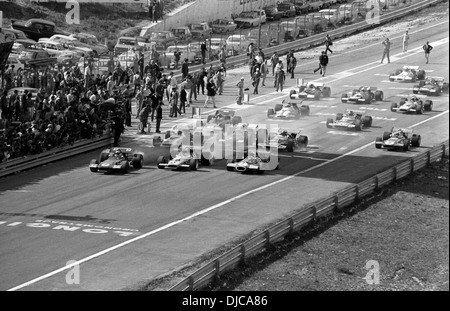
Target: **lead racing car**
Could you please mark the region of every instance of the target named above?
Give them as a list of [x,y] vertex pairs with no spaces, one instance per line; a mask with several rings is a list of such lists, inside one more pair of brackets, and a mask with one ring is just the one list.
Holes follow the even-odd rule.
[[419,94],[431,96],[438,96],[442,94],[440,93],[448,93],[449,91],[449,84],[448,82],[444,82],[444,78],[440,77],[428,77],[425,81],[421,81],[420,80],[419,85],[415,85],[413,88],[413,93],[415,94]]
[[107,173],[114,172],[118,172],[127,173],[130,169],[132,167],[136,169],[139,169],[143,167],[143,163],[144,155],[142,152],[129,148],[125,148],[113,147],[115,148],[107,149],[103,150],[100,155],[98,160],[96,159],[91,160],[89,167],[91,172],[103,172]]
[[416,80],[424,80],[426,75],[425,71],[421,69],[419,69],[419,66],[411,66],[405,65],[407,66],[404,66],[400,69],[396,69],[395,72],[390,74],[389,76],[389,80],[393,82],[416,82]]
[[371,104],[372,101],[382,101],[384,97],[383,91],[379,90],[375,87],[362,86],[357,89],[355,89],[351,92],[345,93],[341,95],[341,103],[345,103]]
[[205,127],[213,126],[219,126],[223,129],[224,129],[226,124],[230,124],[234,126],[240,123],[242,123],[242,117],[238,116],[235,115],[236,111],[232,109],[217,109],[214,115],[208,115],[207,120]]
[[210,166],[214,164],[214,157],[210,156],[208,160],[204,159],[203,155],[199,155],[194,152],[193,148],[187,146],[183,146],[178,154],[173,158],[168,158],[164,156],[159,156],[157,160],[157,167],[160,169],[170,169],[174,170],[189,169],[195,171],[199,168],[199,159],[202,159],[201,163],[205,164]]
[[377,137],[375,142],[375,146],[378,150],[382,148],[392,150],[400,150],[407,151],[411,150],[411,147],[420,147],[421,143],[421,136],[417,134],[413,134],[413,129],[396,128],[392,128],[390,132],[384,132],[382,137]]
[[361,131],[363,127],[371,127],[373,118],[370,116],[364,116],[365,111],[352,110],[348,109],[343,113],[337,113],[334,121],[331,117],[327,119],[326,124],[327,128],[333,128],[353,130],[357,131]]
[[309,141],[308,136],[301,135],[301,130],[297,131],[289,131],[285,129],[279,129],[275,132],[269,132],[269,136],[267,142],[265,143],[258,144],[258,147],[262,147],[267,149],[272,148],[276,148],[281,151],[293,152],[297,148],[303,148],[307,147]]
[[299,88],[298,92],[295,90],[291,90],[289,95],[290,99],[301,99],[314,100],[318,100],[322,97],[326,98],[331,97],[331,88],[324,86],[324,82],[309,82],[305,83],[302,78],[298,86]]
[[279,157],[269,153],[260,153],[262,152],[254,153],[252,152],[246,157],[242,160],[238,161],[236,159],[228,160],[227,163],[227,171],[235,171],[243,173],[249,173],[254,172],[260,174],[267,170],[279,170]]
[[273,110],[272,108],[267,110],[267,118],[286,119],[298,119],[302,116],[309,116],[310,112],[310,107],[307,105],[300,105],[300,108],[297,103],[293,102],[287,102],[286,103],[284,99],[281,104],[276,104]]
[[391,103],[391,112],[401,112],[408,113],[412,112],[417,114],[421,114],[425,111],[431,111],[434,103],[430,100],[422,100],[427,97],[424,95],[417,95],[413,94],[408,98],[401,98],[399,103]]

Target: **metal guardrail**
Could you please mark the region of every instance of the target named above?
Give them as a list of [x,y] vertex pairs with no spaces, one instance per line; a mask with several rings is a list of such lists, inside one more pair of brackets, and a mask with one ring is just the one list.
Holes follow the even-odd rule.
[[169,291],[176,291],[197,290],[208,284],[225,271],[236,267],[254,254],[262,251],[275,242],[282,239],[287,235],[315,221],[332,213],[356,202],[363,197],[384,186],[411,174],[429,164],[449,155],[449,139],[425,152],[415,156],[396,165],[357,184],[345,188],[328,197],[314,203],[306,207],[294,215],[270,227],[261,233],[249,239],[208,263],[169,289]]
[[15,159],[0,164],[0,177],[8,175],[31,168],[39,166],[58,160],[83,153],[89,151],[109,145],[113,142],[111,136],[108,134],[100,138],[83,140],[72,145],[56,148],[39,154]]

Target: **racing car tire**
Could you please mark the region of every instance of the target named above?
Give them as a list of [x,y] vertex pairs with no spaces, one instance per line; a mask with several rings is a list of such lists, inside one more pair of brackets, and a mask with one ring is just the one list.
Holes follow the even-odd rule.
[[198,168],[198,160],[196,159],[191,159],[189,163],[189,166],[191,170],[196,171]]
[[274,111],[276,112],[281,110],[283,106],[281,105],[283,104],[276,104],[275,107]]
[[158,160],[156,161],[158,169],[164,169],[164,166],[162,166],[159,164],[165,163],[167,162],[164,156],[160,156],[156,159]]
[[433,102],[430,100],[425,100],[424,105],[424,110],[427,111],[432,111],[433,106]]
[[348,101],[343,99],[345,98],[348,98],[348,94],[342,94],[341,97],[341,101],[342,103],[346,103]]
[[391,135],[391,133],[386,131],[383,133],[382,141],[385,141],[389,139]]
[[128,173],[129,166],[128,161],[124,161],[121,165],[121,172],[125,174]]
[[363,126],[366,127],[371,127],[372,125],[373,120],[371,116],[365,116],[363,120]]
[[326,122],[326,127],[328,128],[332,128],[331,124],[333,124],[333,119],[332,118],[328,118]]
[[413,134],[412,138],[411,139],[411,145],[414,147],[420,147],[421,143],[421,136],[417,134]]
[[426,74],[424,70],[419,70],[417,73],[417,79],[420,80],[424,80],[425,78],[425,76]]
[[324,87],[322,92],[322,96],[326,98],[331,97],[331,88],[329,87]]
[[168,131],[166,131],[165,135],[165,139],[171,138],[170,137],[171,133],[168,129]]
[[343,118],[343,114],[341,113],[337,113],[336,116],[336,120],[341,120]]
[[307,87],[303,85],[299,87],[299,93],[303,92],[306,88]]
[[442,88],[442,92],[447,93],[449,93],[449,83],[443,83]]
[[392,103],[391,106],[391,110],[390,108],[391,112],[396,112],[395,108],[398,108],[398,104],[396,103]]
[[[383,141],[381,137],[376,137],[376,142],[382,142]],[[375,143],[375,147],[378,149],[381,149],[381,145]]]
[[304,145],[306,147],[308,145],[308,141],[309,141],[308,137],[304,135],[300,135],[297,139],[298,144]]
[[140,169],[143,167],[143,156],[141,155],[135,155],[132,160],[132,164],[133,168]]
[[424,108],[422,104],[421,105],[420,103],[416,109],[416,113],[419,114],[423,114],[423,110]]
[[[98,167],[92,168],[94,167],[90,167],[90,171],[94,173],[98,172]],[[98,161],[94,159],[92,160],[91,160],[90,164],[98,164]]]
[[288,141],[286,148],[287,151],[289,152],[293,152],[294,150],[294,143],[292,141]]
[[320,100],[321,94],[321,92],[319,91],[315,91],[314,95],[314,99],[316,100]]
[[378,90],[374,92],[376,93],[375,94],[374,96],[376,101],[383,101],[384,95],[383,91]]
[[370,94],[367,94],[365,97],[365,104],[371,104],[372,98]]
[[108,159],[109,155],[109,151],[108,153],[104,152],[103,151],[100,155],[99,160],[98,162],[100,163]]
[[270,118],[275,114],[274,109],[270,108],[267,110],[267,117]]
[[309,105],[301,105],[300,108],[300,115],[303,116],[309,116],[310,114],[310,109]]
[[361,131],[362,129],[362,123],[360,119],[356,119],[358,120],[355,120],[355,131]]
[[294,90],[291,90],[289,96],[291,98],[293,97],[291,96],[297,94],[298,93]]
[[410,145],[410,141],[409,139],[405,139],[403,142],[403,151],[409,151],[411,146]]

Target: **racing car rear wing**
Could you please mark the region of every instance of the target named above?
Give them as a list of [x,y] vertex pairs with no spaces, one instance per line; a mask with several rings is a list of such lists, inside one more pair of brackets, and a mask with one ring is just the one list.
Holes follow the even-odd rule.
[[324,82],[311,81],[307,82],[302,78],[297,78],[297,87],[304,86],[308,87],[312,84],[317,87],[322,87],[324,86]]
[[426,78],[429,80],[433,80],[437,82],[444,82],[444,77],[430,77]]

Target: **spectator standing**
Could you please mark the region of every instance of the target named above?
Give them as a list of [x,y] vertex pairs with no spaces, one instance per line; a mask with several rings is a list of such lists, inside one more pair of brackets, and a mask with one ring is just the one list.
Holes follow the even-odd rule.
[[295,78],[294,77],[294,74],[297,63],[296,57],[295,57],[293,53],[289,56],[288,70],[291,74],[291,79]]
[[278,88],[277,85],[279,80],[278,78],[278,74],[284,67],[282,61],[283,60],[279,60],[277,65],[275,67],[275,72],[274,87],[277,88]]
[[227,54],[225,46],[222,46],[222,47],[218,55],[219,59],[219,60],[222,64],[226,64],[226,58]]
[[213,105],[213,108],[217,108],[215,103],[216,87],[214,83],[212,78],[210,78],[207,83],[206,87],[207,91],[207,97],[205,101],[204,108],[207,108],[208,103],[211,101]]
[[189,95],[189,102],[192,103],[192,98],[194,95],[194,100],[197,101],[197,93],[198,77],[198,73],[194,73],[192,76],[191,83],[192,81],[192,86],[191,91]]
[[425,53],[426,64],[430,63],[429,62],[429,55],[431,51],[433,48],[429,43],[429,41],[427,41],[427,42],[423,47],[423,49]]
[[325,50],[326,55],[329,50],[332,54],[333,52],[329,47],[334,44],[333,43],[331,39],[328,34],[327,34],[325,38],[324,43],[326,49]]
[[406,30],[405,34],[403,36],[403,41],[402,39],[403,45],[403,52],[407,52],[409,39],[410,39],[408,32],[408,30]]
[[273,52],[275,53],[271,56],[270,60],[272,65],[272,76],[276,75],[275,74],[275,68],[279,62],[279,57],[277,53],[278,52]]
[[156,109],[160,101],[160,99],[158,99],[155,93],[154,93],[152,89],[149,96],[150,97],[151,105],[151,119],[152,123],[154,121],[154,117],[155,115]]
[[215,83],[217,87],[217,93],[220,95],[222,95],[223,92],[224,78],[223,70],[221,69],[219,69],[216,74],[215,77]]
[[191,96],[191,94],[193,86],[190,73],[186,77],[185,81],[183,81],[181,85],[183,86],[185,91],[187,95],[186,102],[187,100],[187,107],[191,106],[190,105],[190,101],[189,99]]
[[253,80],[252,85],[253,83],[254,89],[253,94],[258,94],[258,89],[260,81],[261,76],[259,67],[258,69],[257,67],[256,69],[253,76]]
[[281,68],[278,73],[276,77],[276,90],[278,93],[279,89],[282,93],[285,80],[285,73],[283,69],[284,68]]
[[179,64],[181,56],[181,53],[177,47],[176,50],[174,52],[175,68],[176,69],[180,68],[179,67]]
[[137,91],[140,91],[141,87],[141,77],[139,73],[137,72],[136,72],[133,77],[134,88],[133,95],[134,97],[136,93],[137,95]]
[[182,76],[182,80],[184,80],[187,76],[189,73],[189,67],[188,62],[190,61],[186,58],[184,61],[184,64],[183,62],[181,70]]
[[264,60],[260,67],[261,79],[261,86],[265,86],[265,81],[268,71],[268,69],[267,60]]
[[383,62],[385,57],[387,57],[388,63],[390,63],[389,53],[390,51],[391,43],[389,39],[390,38],[386,38],[382,43],[384,47],[383,53],[381,61],[382,64]]
[[255,53],[254,43],[252,42],[250,42],[249,46],[248,44],[247,52],[247,56],[248,56],[250,60],[254,59],[254,51]]
[[242,101],[244,97],[244,77],[241,77],[239,83],[238,81],[236,85],[238,88],[238,93],[237,104],[240,105],[242,104]]
[[201,44],[200,50],[201,48],[202,63],[205,64],[206,55],[207,49],[206,40],[203,40],[203,42]]
[[170,107],[169,117],[177,117],[177,113],[179,110],[178,105],[179,95],[177,90],[177,86],[173,86],[171,90],[169,102],[169,109]]
[[[143,134],[147,133],[145,131],[145,130],[147,126],[147,122],[149,117],[150,110],[149,112],[149,106],[146,102],[145,104],[144,102],[143,107],[140,112],[139,118],[140,120],[140,125],[141,131],[138,133]],[[148,127],[150,128],[150,126]],[[149,130],[150,133],[150,129]]]
[[207,75],[206,69],[204,68],[202,68],[198,76],[197,87],[197,92],[199,95],[200,91],[200,89],[201,87],[202,95],[204,95],[205,85],[205,78]]
[[180,111],[179,112],[181,116],[181,113],[185,114],[186,109],[187,93],[185,89],[185,85],[182,84],[180,88],[181,88],[180,93],[180,97],[179,99],[180,103],[178,111]]
[[114,147],[118,147],[119,145],[119,143],[120,137],[124,130],[124,125],[123,123],[124,121],[120,111],[117,111],[114,117],[113,118],[114,128],[113,126],[114,136]]
[[162,106],[161,108],[162,102],[160,101],[158,101],[158,104],[156,108],[156,133],[160,133],[160,125],[162,118],[163,113],[162,110]]

